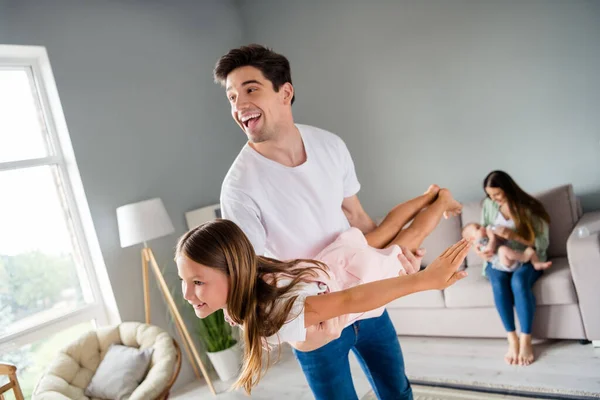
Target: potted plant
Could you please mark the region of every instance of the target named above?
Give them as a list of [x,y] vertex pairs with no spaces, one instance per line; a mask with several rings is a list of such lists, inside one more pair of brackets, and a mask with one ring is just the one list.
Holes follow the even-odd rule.
[[238,375],[241,365],[241,352],[236,340],[233,336],[232,327],[225,320],[223,310],[219,310],[203,319],[198,319],[198,332],[201,339],[207,350],[208,356],[219,377],[223,381],[230,380]]

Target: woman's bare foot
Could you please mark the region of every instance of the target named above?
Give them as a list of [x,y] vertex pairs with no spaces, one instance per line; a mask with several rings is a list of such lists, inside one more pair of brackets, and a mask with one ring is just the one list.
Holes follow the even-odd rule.
[[452,216],[455,216],[460,214],[462,210],[462,204],[453,198],[451,192],[447,189],[444,188],[439,190],[438,197],[443,200],[446,204],[446,210],[444,213],[444,218],[446,219]]
[[552,264],[551,260],[547,262],[532,262],[534,269],[539,270],[544,270],[549,268]]
[[530,334],[522,334],[519,341],[519,345],[518,364],[522,366],[527,366],[531,364],[534,360],[534,356],[532,343],[532,339]]
[[520,348],[519,347],[519,339],[515,331],[509,332],[507,337],[508,339],[508,350],[504,358],[507,364],[512,365],[518,365],[518,357]]

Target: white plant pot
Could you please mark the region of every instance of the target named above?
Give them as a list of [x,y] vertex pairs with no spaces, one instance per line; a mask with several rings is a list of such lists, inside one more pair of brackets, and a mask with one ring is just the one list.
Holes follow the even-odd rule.
[[208,356],[221,381],[227,381],[238,376],[241,366],[241,348],[237,342],[235,345],[225,350],[214,352],[207,352]]

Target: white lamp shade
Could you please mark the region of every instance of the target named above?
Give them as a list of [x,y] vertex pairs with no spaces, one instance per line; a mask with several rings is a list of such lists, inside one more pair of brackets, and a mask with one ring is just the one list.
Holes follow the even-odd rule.
[[137,244],[168,235],[174,232],[174,227],[160,198],[156,198],[122,206],[117,208],[117,216],[121,248]]

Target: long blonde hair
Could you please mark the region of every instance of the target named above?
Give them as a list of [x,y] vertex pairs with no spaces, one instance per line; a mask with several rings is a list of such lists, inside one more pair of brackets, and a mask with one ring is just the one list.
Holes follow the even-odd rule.
[[[248,394],[259,381],[266,370],[262,368],[263,339],[276,334],[287,320],[297,295],[292,291],[299,283],[317,277],[320,270],[327,272],[327,267],[318,261],[301,259],[285,262],[262,256],[257,256],[254,252],[252,244],[240,228],[233,222],[223,219],[215,219],[189,231],[180,238],[176,248],[176,257],[183,255],[194,262],[219,270],[228,276],[229,288],[227,299],[227,312],[232,321],[243,326],[244,358],[241,373],[233,388],[243,387]],[[283,276],[292,279],[288,284],[278,286],[278,279]],[[285,296],[285,300],[278,301]]]

